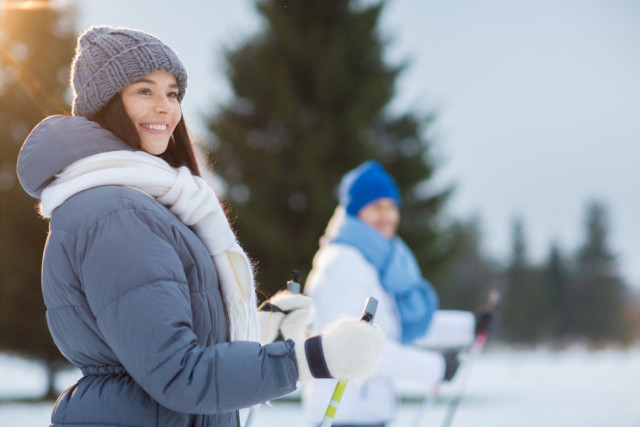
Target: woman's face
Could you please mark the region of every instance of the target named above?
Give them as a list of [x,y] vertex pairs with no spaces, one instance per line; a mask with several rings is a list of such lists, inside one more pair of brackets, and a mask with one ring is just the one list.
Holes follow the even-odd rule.
[[358,212],[358,217],[364,222],[376,229],[386,237],[390,239],[394,237],[400,220],[400,215],[399,210],[394,200],[389,198],[380,198],[368,204]]
[[121,93],[123,104],[127,114],[135,126],[141,141],[141,148],[150,154],[159,155],[166,151],[170,138],[182,115],[178,97],[179,90],[175,76],[169,72],[157,71],[146,76],[126,87]]

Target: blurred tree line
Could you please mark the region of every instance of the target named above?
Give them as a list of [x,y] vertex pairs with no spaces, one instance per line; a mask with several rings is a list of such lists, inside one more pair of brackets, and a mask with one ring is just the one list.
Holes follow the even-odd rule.
[[462,225],[465,242],[452,267],[443,278],[441,296],[443,307],[472,310],[480,306],[489,289],[501,290],[502,298],[497,335],[504,341],[522,344],[548,343],[560,346],[577,341],[598,345],[614,342],[626,344],[638,339],[639,299],[633,294],[621,275],[609,239],[609,222],[606,205],[598,201],[590,201],[585,208],[582,243],[571,252],[565,253],[555,241],[550,246],[545,260],[535,263],[530,259],[524,223],[518,217],[511,226],[511,252],[507,261],[499,263],[486,257],[481,245],[479,220],[474,220]]
[[[537,266],[529,260],[523,223],[514,222],[511,258],[504,265],[488,258],[483,249],[480,220],[454,220],[445,211],[454,186],[437,187],[433,179],[440,164],[433,152],[435,142],[428,136],[435,114],[414,112],[392,113],[388,107],[395,94],[395,81],[406,65],[388,65],[383,58],[387,42],[377,31],[384,4],[349,0],[325,0],[305,3],[280,0],[257,0],[256,9],[265,22],[261,30],[241,45],[223,52],[233,96],[206,120],[213,138],[202,148],[212,170],[222,183],[228,209],[242,245],[257,263],[257,277],[261,293],[268,296],[283,288],[291,269],[299,269],[303,281],[327,222],[337,204],[336,187],[343,173],[367,159],[379,159],[394,177],[403,193],[402,224],[399,233],[415,252],[426,277],[436,285],[444,308],[475,309],[484,303],[489,289],[500,289],[503,296],[500,337],[515,342],[580,339],[626,341],[634,337],[630,319],[638,320],[638,311],[624,305],[627,288],[619,274],[607,237],[606,206],[594,202],[586,211],[584,243],[571,255],[564,254],[556,244],[551,246],[547,261]],[[62,360],[47,331],[40,287],[40,262],[48,225],[35,214],[35,201],[22,191],[14,173],[19,146],[36,123],[48,115],[69,111],[68,76],[76,38],[74,10],[46,6],[47,1],[30,8],[0,0],[0,215],[0,351],[14,351],[40,358],[55,372]]]

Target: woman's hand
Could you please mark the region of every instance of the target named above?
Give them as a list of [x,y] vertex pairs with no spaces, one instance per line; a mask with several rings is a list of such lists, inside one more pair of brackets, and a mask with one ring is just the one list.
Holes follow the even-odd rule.
[[303,341],[307,333],[312,317],[313,302],[311,298],[300,294],[294,294],[289,291],[280,291],[267,301],[260,305],[258,314],[261,327],[261,337],[260,341],[262,345],[278,340],[292,339],[295,341]]
[[375,374],[383,346],[386,340],[384,332],[378,327],[355,318],[345,316],[328,325],[322,331],[320,335],[308,339],[303,342],[296,341],[295,349],[300,381],[304,381],[312,378],[329,378],[363,380]]

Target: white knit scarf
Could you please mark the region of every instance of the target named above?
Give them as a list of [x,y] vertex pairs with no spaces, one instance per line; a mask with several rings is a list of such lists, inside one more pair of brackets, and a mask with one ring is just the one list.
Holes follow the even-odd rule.
[[141,151],[114,151],[90,156],[73,163],[56,175],[55,179],[42,191],[40,210],[45,219],[50,217],[53,210],[76,193],[99,186],[115,185],[133,188],[150,195],[176,215],[183,223],[192,228],[205,245],[212,257],[220,282],[230,322],[229,328],[231,340],[244,340],[259,341],[259,324],[257,316],[257,300],[250,261],[238,243],[215,192],[202,178],[192,175],[188,167],[173,168],[162,159]]

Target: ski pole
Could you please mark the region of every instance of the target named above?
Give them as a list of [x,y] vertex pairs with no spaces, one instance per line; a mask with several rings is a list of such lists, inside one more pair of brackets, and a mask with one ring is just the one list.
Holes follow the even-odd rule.
[[[330,427],[332,424],[339,404],[347,384],[347,380],[338,380],[323,419],[319,427]],[[368,297],[360,320],[372,324],[377,309],[378,300],[373,297]]]
[[[474,341],[469,355],[466,368],[463,376],[461,379],[457,392],[450,402],[442,427],[449,427],[451,424],[456,411],[462,399],[462,395],[466,384],[470,376],[471,369],[481,353],[486,343],[488,335],[488,331],[484,330],[479,332]],[[488,301],[486,307],[487,310],[492,311],[496,308],[500,298],[500,293],[496,290],[492,290],[489,295]]]
[[417,415],[413,424],[411,424],[415,426],[419,426],[424,418],[426,413],[431,409],[440,393],[440,390],[442,386],[442,381],[438,381],[429,392],[420,406]]
[[[292,279],[287,282],[287,287],[289,291],[293,294],[299,294],[301,287],[300,283],[298,282],[299,276],[299,271],[294,269],[291,273],[292,273]],[[245,422],[245,427],[251,427],[254,421],[257,416],[257,413],[261,405],[260,403],[257,404],[250,407],[249,413]]]

